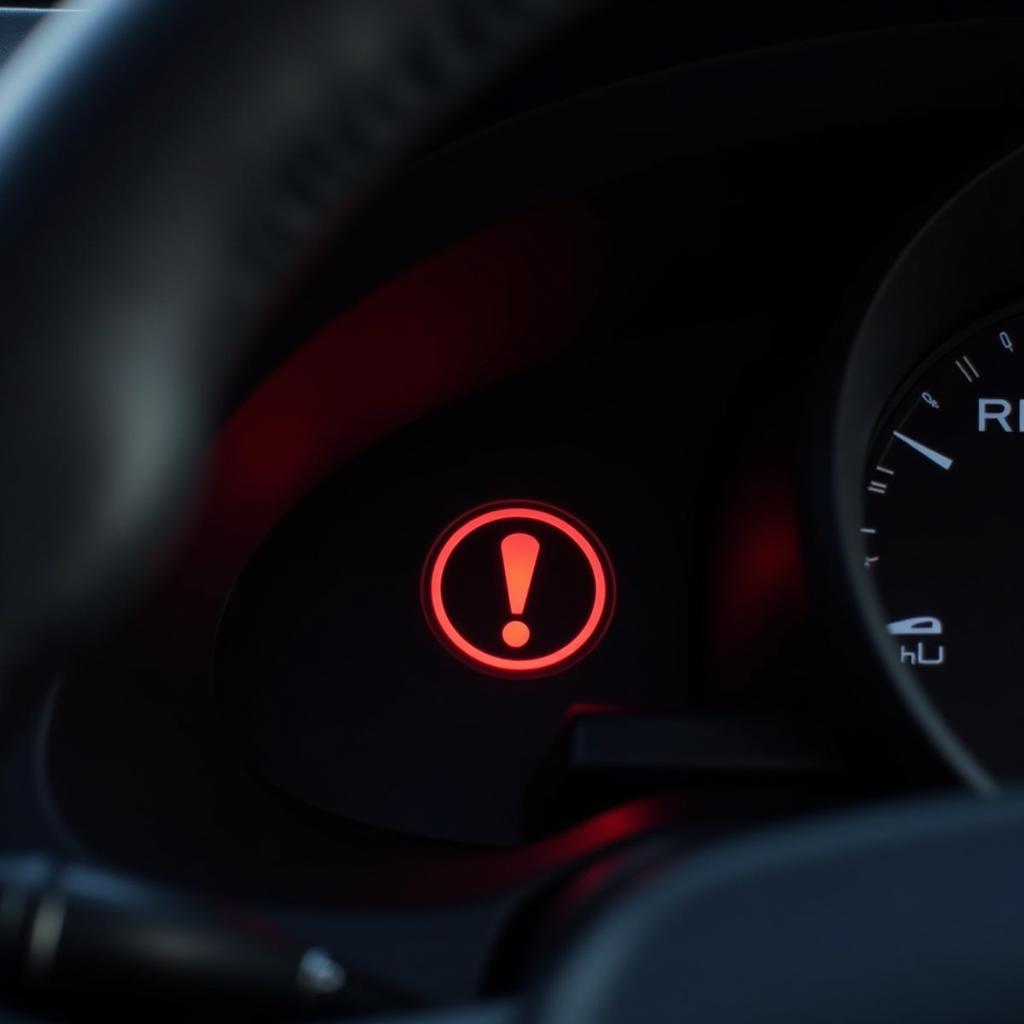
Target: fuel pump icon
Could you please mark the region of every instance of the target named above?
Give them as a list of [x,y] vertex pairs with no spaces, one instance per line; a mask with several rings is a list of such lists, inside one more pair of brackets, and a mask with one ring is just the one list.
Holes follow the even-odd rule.
[[[944,644],[936,640],[917,639],[916,643],[901,643],[899,650],[901,663],[921,667],[936,667],[944,664],[946,652]],[[940,637],[944,634],[943,624],[939,618],[928,616],[917,616],[894,621],[888,624],[887,629],[890,635],[909,638]]]

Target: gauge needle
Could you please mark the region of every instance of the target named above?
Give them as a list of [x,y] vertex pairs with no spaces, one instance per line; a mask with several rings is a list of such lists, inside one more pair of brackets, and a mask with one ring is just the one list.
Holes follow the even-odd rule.
[[903,442],[916,451],[923,455],[931,461],[945,470],[949,470],[953,464],[953,459],[940,453],[917,441],[897,431],[893,431],[893,436]]

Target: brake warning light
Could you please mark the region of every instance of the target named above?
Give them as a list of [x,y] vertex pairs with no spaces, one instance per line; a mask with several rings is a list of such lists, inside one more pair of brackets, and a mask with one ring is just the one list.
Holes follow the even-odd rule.
[[456,657],[489,674],[526,677],[550,674],[568,668],[593,649],[608,627],[614,604],[614,581],[611,565],[600,542],[582,523],[557,508],[537,503],[506,502],[475,509],[449,526],[431,549],[423,575],[423,602],[427,619],[441,643]]

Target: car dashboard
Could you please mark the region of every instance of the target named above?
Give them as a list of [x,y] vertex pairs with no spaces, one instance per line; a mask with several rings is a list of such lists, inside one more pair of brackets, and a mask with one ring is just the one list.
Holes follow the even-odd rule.
[[[868,5],[692,19],[668,5],[616,3],[545,44],[388,177],[350,231],[275,303],[226,399],[199,492],[141,599],[51,684],[0,774],[0,812],[8,848],[52,850],[221,898],[259,904],[269,919],[433,1004],[517,993],[540,959],[534,939],[572,933],[590,896],[626,857],[656,857],[667,836],[687,850],[819,816],[953,791],[982,801],[1011,787],[1022,771],[1013,557],[1021,489],[1014,465],[1024,428],[1024,323],[1011,172],[1022,137],[1024,20],[992,5]],[[0,11],[0,31],[16,39],[39,12]]]

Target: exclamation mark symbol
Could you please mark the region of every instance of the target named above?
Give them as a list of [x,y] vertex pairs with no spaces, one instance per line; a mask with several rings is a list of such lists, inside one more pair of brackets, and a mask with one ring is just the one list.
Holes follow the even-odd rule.
[[[514,533],[506,536],[500,543],[509,607],[513,616],[521,616],[524,611],[531,584],[540,547],[539,541],[533,536],[523,533]],[[518,618],[514,618],[503,626],[502,638],[509,647],[519,648],[525,645],[530,637],[530,630],[526,623]]]

